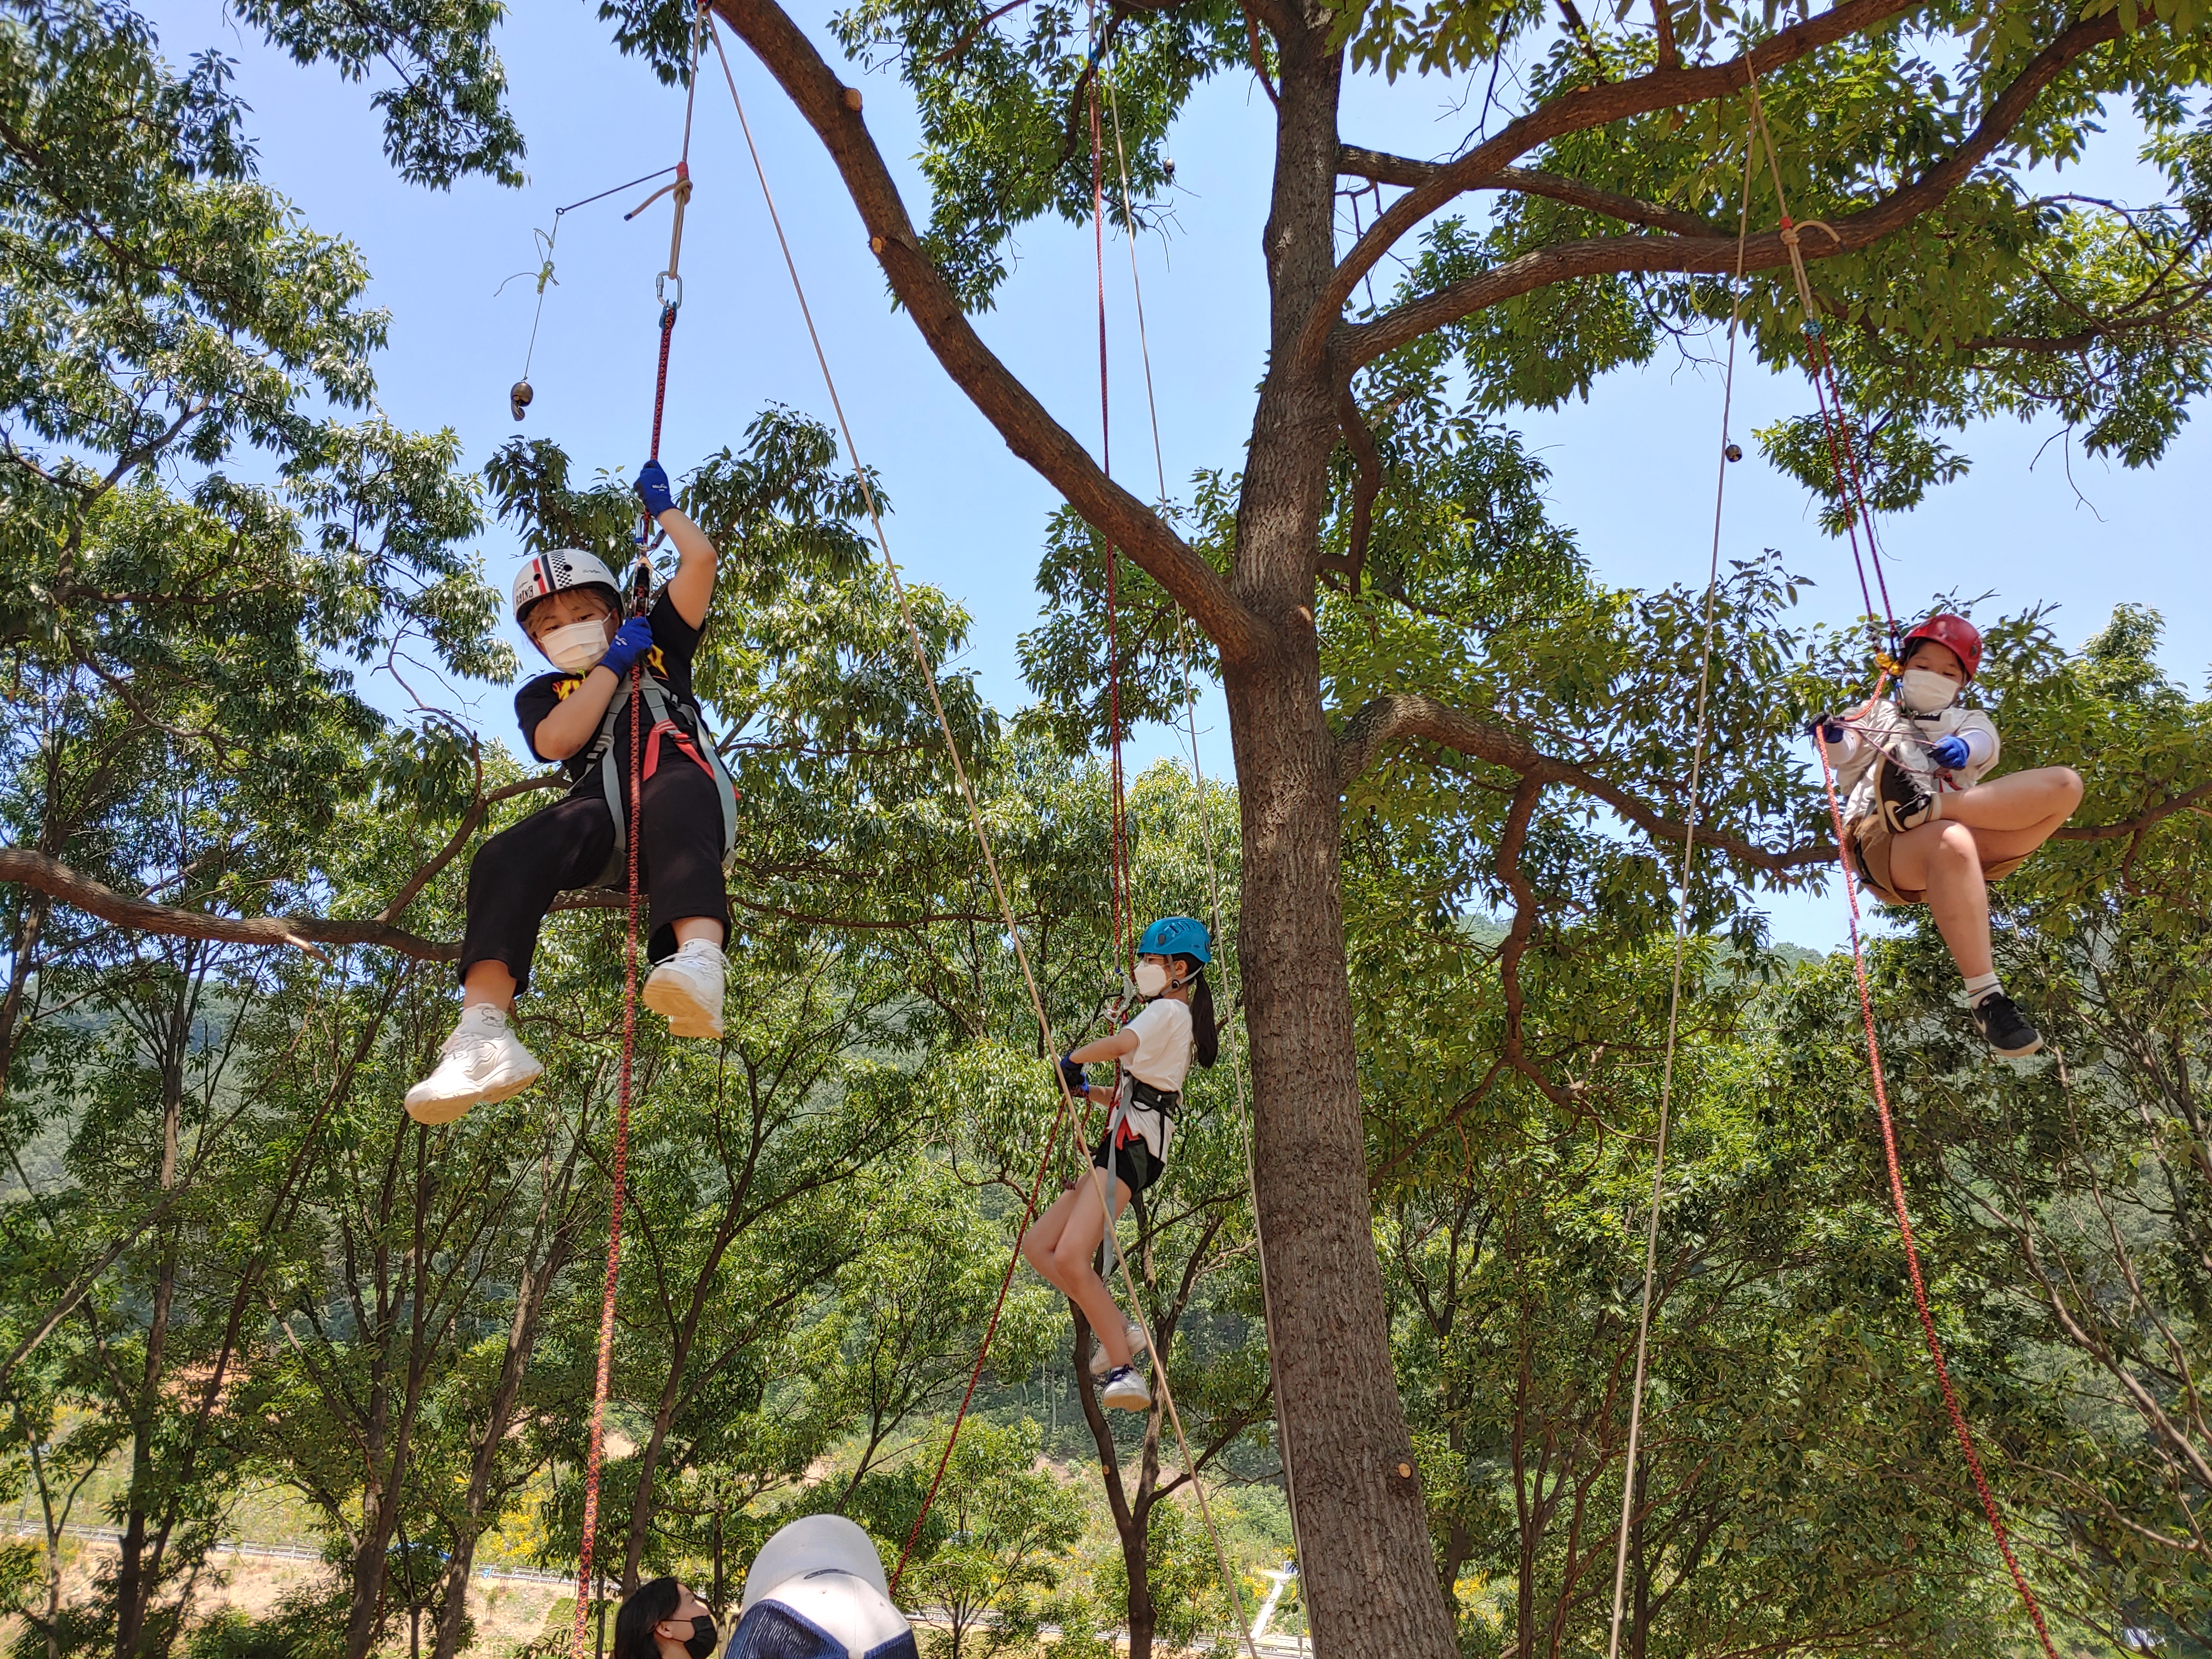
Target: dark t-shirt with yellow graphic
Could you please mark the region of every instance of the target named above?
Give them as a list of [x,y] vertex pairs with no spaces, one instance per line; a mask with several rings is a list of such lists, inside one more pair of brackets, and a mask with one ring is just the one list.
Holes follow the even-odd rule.
[[[696,710],[692,674],[693,659],[702,630],[692,628],[676,610],[664,589],[648,611],[655,645],[643,659],[647,670],[677,702]],[[535,732],[542,720],[582,684],[586,676],[555,672],[539,675],[525,683],[516,693],[515,708],[522,732],[532,755],[544,761],[535,744]],[[629,725],[627,689],[617,694],[617,715],[613,749],[618,768],[626,779],[629,752]],[[590,742],[562,764],[571,777],[581,782],[595,764]]]

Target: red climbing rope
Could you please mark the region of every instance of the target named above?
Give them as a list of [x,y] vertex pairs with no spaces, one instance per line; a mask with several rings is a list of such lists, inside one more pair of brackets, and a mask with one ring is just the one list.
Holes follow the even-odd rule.
[[609,1394],[621,1240],[626,1193],[627,1145],[631,1104],[638,981],[639,845],[641,807],[640,749],[642,662],[632,666],[629,695],[629,782],[627,847],[627,895],[623,1033],[619,1070],[610,1201],[610,1229],[587,1447],[575,1610],[572,1633],[574,1654],[580,1659],[585,1649],[586,1613],[592,1571],[604,1445],[605,1413]]
[[[627,887],[623,1034],[611,1179],[609,1235],[588,1435],[572,1650],[576,1659],[586,1653],[586,1615],[593,1568],[623,1218],[639,988],[640,833],[641,823],[641,691],[646,666],[642,659],[631,665],[628,696],[629,763],[626,844]],[[673,221],[668,266],[660,277],[661,316],[650,430],[649,459],[659,459],[673,329],[681,304],[680,252],[685,211],[692,190],[688,162],[704,4],[695,9],[683,143],[673,190]],[[635,615],[647,615],[652,583],[647,547],[654,524],[648,510],[638,538]]]
[[1991,1531],[2046,1656],[2057,1659],[2042,1609],[2014,1552],[2008,1533],[1983,1469],[1971,1430],[1954,1391],[1930,1309],[1902,1181],[1896,1138],[1876,1032],[1863,944],[1856,883],[1845,846],[1844,820],[1834,775],[1825,746],[1820,746],[1825,785],[1849,907],[1850,933],[1856,986],[1892,1199],[1906,1259],[1916,1308],[1946,1409]]
[[[1930,1308],[1905,1192],[1867,974],[1857,895],[1834,772],[1825,745],[1816,741],[1847,901],[1854,971],[1891,1194],[1919,1321],[1948,1417],[1996,1542],[2048,1659],[2057,1659],[2042,1610],[2018,1560],[1953,1385]],[[1889,639],[1877,641],[1877,655],[1883,666],[1873,695],[1878,698],[1895,663],[1883,650],[1894,651],[1897,629],[1874,532],[1874,520],[1846,424],[1844,404],[1820,325],[1800,243],[1802,230],[1816,228],[1833,238],[1835,232],[1816,220],[1794,222],[1789,215],[1776,147],[1767,125],[1755,74],[1747,88],[1751,113],[1765,145],[1779,210],[1782,238],[1790,259],[1838,494],[1852,505],[1851,545],[1869,617],[1875,617],[1874,598],[1859,552],[1858,531],[1863,526]]]

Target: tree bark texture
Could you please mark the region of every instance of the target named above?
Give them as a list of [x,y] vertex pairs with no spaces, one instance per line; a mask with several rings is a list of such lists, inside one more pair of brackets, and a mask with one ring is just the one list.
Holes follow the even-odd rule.
[[1316,1649],[1328,1655],[1448,1656],[1457,1651],[1452,1619],[1437,1588],[1419,1472],[1393,1375],[1383,1285],[1373,1241],[1340,882],[1340,805],[1335,742],[1326,719],[1312,608],[1330,454],[1339,432],[1328,368],[1297,362],[1297,337],[1335,268],[1334,214],[1342,53],[1330,46],[1325,16],[1279,38],[1280,96],[1273,199],[1263,242],[1271,295],[1272,370],[1263,387],[1238,510],[1237,598],[1269,625],[1277,647],[1255,663],[1224,665],[1242,813],[1244,898],[1237,948],[1254,1074],[1255,1185],[1276,1318],[1269,1337],[1279,1407],[1294,1467],[1304,1579]]

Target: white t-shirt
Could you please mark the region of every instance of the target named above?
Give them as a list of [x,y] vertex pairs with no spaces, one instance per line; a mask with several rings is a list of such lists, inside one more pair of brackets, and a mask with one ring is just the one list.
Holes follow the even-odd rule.
[[1139,1048],[1122,1059],[1123,1093],[1115,1109],[1145,1142],[1154,1158],[1164,1164],[1173,1133],[1172,1123],[1161,1110],[1141,1104],[1127,1088],[1133,1077],[1164,1093],[1179,1094],[1193,1057],[1193,1021],[1188,1006],[1178,999],[1162,997],[1149,1003],[1124,1029],[1138,1037]]
[[1193,1054],[1193,1022],[1188,1005],[1176,998],[1163,997],[1152,1000],[1124,1028],[1139,1040],[1136,1049],[1122,1059],[1123,1068],[1149,1085],[1165,1093],[1179,1093],[1187,1075]]
[[[1848,824],[1875,811],[1879,776],[1878,761],[1886,755],[1932,793],[1960,791],[1976,786],[1996,763],[2000,749],[1998,734],[1987,713],[1956,704],[1931,714],[1915,714],[1885,699],[1873,702],[1852,715],[1843,744],[1829,746],[1837,761],[1839,787],[1845,792],[1844,818]],[[1967,765],[1952,771],[1937,767],[1929,754],[1929,746],[1954,733],[1966,739],[1970,757]]]

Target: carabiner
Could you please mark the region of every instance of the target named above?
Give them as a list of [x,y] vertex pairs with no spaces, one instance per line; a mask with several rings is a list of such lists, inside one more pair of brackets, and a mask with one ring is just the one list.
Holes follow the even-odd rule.
[[[683,283],[679,274],[665,271],[656,277],[656,296],[665,313],[672,314],[680,310],[683,301]],[[672,284],[672,297],[669,292]]]

